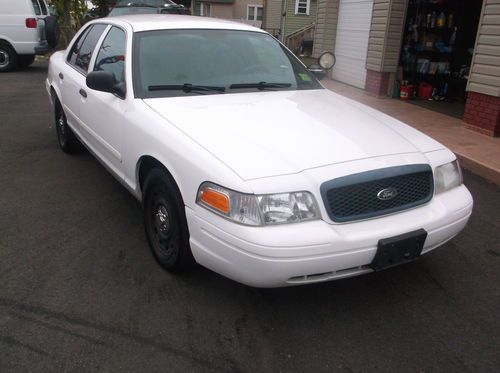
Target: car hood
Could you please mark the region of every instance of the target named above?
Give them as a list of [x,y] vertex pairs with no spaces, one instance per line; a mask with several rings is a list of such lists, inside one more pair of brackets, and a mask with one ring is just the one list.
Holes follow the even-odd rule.
[[308,169],[343,162],[387,155],[433,151],[444,147],[440,144],[419,132],[384,114],[325,89],[316,90],[239,93],[145,99],[146,104],[224,163],[245,180],[295,173]]

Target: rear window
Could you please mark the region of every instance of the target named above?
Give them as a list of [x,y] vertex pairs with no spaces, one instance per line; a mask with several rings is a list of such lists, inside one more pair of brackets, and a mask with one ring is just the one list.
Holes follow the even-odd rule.
[[119,0],[116,5],[117,7],[124,6],[138,6],[159,7],[164,7],[165,5],[169,5],[176,4],[172,1],[168,0]]
[[34,9],[35,15],[41,15],[41,10],[40,5],[38,1],[39,0],[32,0],[32,4]]
[[43,15],[48,15],[48,10],[46,5],[44,1],[45,0],[39,0],[40,5],[41,9]]
[[147,7],[115,7],[109,14],[110,17],[117,16],[135,14],[155,14],[159,13],[157,8]]

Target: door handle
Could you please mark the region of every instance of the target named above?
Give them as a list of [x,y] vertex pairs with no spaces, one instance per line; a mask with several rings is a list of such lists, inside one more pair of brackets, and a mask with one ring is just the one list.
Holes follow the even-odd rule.
[[80,88],[79,92],[82,97],[87,98],[87,94],[85,90],[81,89]]
[[65,79],[64,78],[64,75],[61,73],[58,74],[58,75],[61,80]]

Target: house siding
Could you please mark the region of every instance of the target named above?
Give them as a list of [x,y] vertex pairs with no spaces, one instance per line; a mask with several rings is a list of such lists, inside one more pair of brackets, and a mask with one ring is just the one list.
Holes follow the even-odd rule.
[[265,0],[264,11],[263,29],[269,32],[274,32],[275,36],[278,32],[278,30],[281,30],[281,21],[282,9],[283,5],[282,4],[282,0]]
[[227,19],[231,19],[233,18],[234,8],[233,4],[224,4],[212,3],[212,12],[211,17],[218,18]]
[[234,4],[234,19],[239,19],[246,20],[247,16],[247,6],[250,5],[258,5],[263,6],[263,0],[236,0]]
[[338,18],[339,0],[318,0],[315,33],[314,37],[313,56],[317,57],[324,51],[334,51]]
[[313,23],[315,23],[316,19],[317,8],[318,0],[311,0],[310,5],[310,10],[309,15],[295,15],[295,8],[296,0],[287,0],[286,5],[286,12],[284,32],[285,37],[294,32],[300,29]]
[[371,26],[368,47],[366,67],[367,69],[379,72],[396,72],[398,65],[404,26],[407,3],[407,0],[374,0]]
[[467,91],[474,92],[496,97],[500,97],[500,0],[483,0],[483,3],[474,53],[470,74],[467,87]]

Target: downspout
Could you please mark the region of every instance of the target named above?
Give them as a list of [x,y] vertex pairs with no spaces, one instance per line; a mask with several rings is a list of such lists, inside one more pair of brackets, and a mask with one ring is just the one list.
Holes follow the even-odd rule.
[[287,8],[287,0],[282,0],[281,17],[280,16],[281,24],[281,31],[280,40],[283,44],[284,43],[285,29],[286,10]]
[[[267,26],[267,0],[263,0],[263,17],[262,21],[261,28],[262,29],[266,30]],[[247,11],[248,13],[248,9],[247,7]]]

